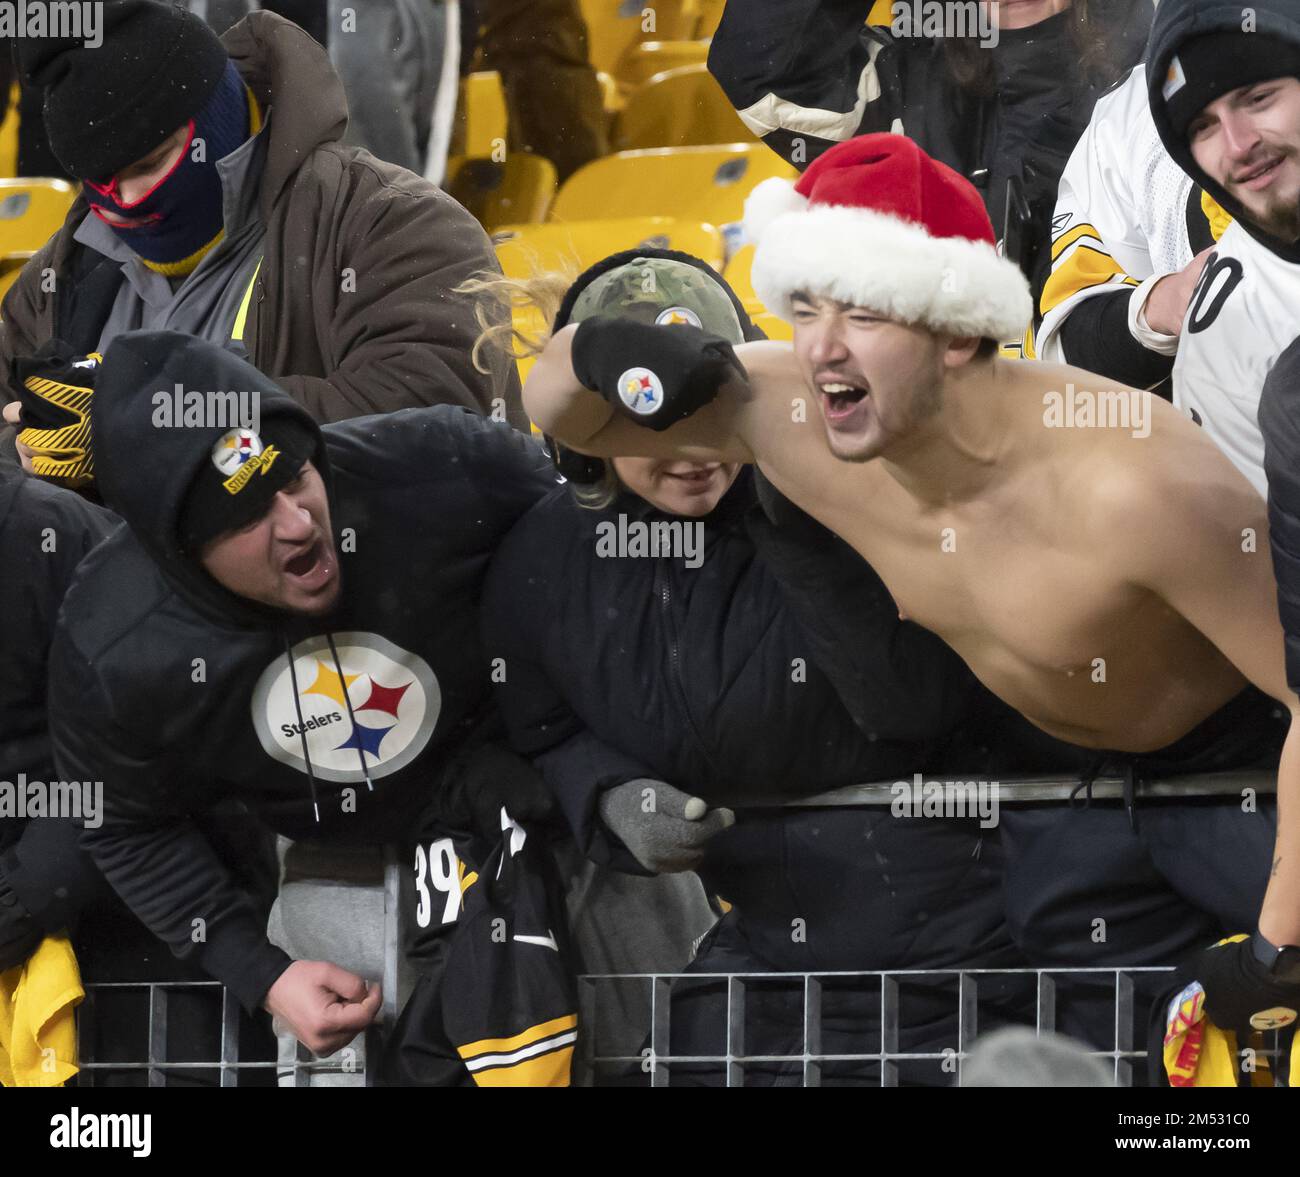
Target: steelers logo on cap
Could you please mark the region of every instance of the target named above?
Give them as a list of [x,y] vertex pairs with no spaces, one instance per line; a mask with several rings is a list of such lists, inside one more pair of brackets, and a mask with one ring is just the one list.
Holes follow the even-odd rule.
[[237,472],[245,463],[261,454],[264,448],[262,441],[258,434],[248,429],[233,429],[224,434],[214,445],[211,454],[213,464],[224,477],[229,477]]
[[689,308],[681,306],[672,306],[661,311],[655,318],[655,325],[668,325],[685,324],[698,328],[702,328],[702,324],[697,314]]
[[1273,1007],[1255,1013],[1250,1018],[1250,1026],[1257,1030],[1272,1030],[1284,1028],[1297,1020],[1297,1011],[1289,1007]]
[[653,371],[643,367],[634,367],[625,371],[619,379],[618,386],[620,398],[629,409],[640,415],[652,415],[662,406],[664,399],[664,392],[661,380]]

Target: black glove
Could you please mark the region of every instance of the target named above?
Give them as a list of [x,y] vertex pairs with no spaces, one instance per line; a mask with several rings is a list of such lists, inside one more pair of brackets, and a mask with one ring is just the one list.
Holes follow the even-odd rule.
[[76,489],[94,480],[90,433],[90,407],[101,356],[97,353],[81,357],[60,340],[50,340],[32,356],[14,359],[12,379],[21,407],[19,442],[33,450],[32,472],[42,477],[58,479]]
[[1219,1028],[1243,1035],[1252,1030],[1278,1029],[1295,1022],[1300,1008],[1300,980],[1285,980],[1272,976],[1256,956],[1249,938],[1219,943],[1201,952],[1179,971],[1178,980],[1182,986],[1198,981],[1205,992],[1204,1009],[1207,1017]]
[[647,428],[661,432],[709,403],[729,377],[748,378],[728,341],[687,324],[653,325],[626,318],[595,314],[581,323],[572,340],[571,357],[575,378],[586,387],[597,392],[614,407]]
[[27,908],[11,888],[6,876],[0,871],[0,972],[25,963],[44,938],[44,932],[32,918]]
[[444,777],[442,802],[439,807],[442,817],[455,828],[468,828],[488,838],[500,835],[502,807],[517,822],[544,820],[554,812],[555,804],[552,794],[537,770],[526,760],[499,744],[487,743],[475,747],[461,754],[450,764]]

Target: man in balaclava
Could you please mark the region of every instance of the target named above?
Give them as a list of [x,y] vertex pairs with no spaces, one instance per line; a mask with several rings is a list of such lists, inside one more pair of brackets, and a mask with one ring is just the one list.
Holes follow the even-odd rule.
[[[505,359],[482,375],[468,357],[477,328],[472,307],[452,290],[474,272],[498,269],[487,235],[461,207],[426,181],[342,142],[347,104],[324,49],[296,26],[269,12],[253,12],[221,39],[185,9],[157,0],[112,0],[104,6],[102,46],[62,38],[23,39],[17,53],[24,78],[44,88],[44,115],[53,152],[83,187],[62,228],[29,262],[3,301],[0,365],[61,340],[64,354],[102,353],[119,333],[136,329],[178,330],[244,352],[319,421],[425,404],[456,403],[523,422],[517,411],[517,375]],[[33,425],[11,404],[4,414],[9,424]]]

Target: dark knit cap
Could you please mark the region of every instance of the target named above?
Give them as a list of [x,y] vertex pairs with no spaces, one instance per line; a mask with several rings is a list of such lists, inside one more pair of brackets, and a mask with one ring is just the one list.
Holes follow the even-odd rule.
[[212,460],[204,463],[189,487],[181,509],[178,536],[182,550],[194,556],[209,540],[257,521],[268,510],[275,495],[297,477],[306,461],[315,457],[319,438],[306,423],[289,416],[274,416],[262,422],[261,433],[246,429],[232,429],[217,440],[212,450]]
[[1230,91],[1274,78],[1300,76],[1300,47],[1279,37],[1261,33],[1215,31],[1189,39],[1178,47],[1164,84],[1165,105],[1172,131],[1185,140],[1190,125],[1206,106]]
[[45,89],[44,117],[52,152],[72,177],[102,181],[147,155],[202,108],[217,86],[230,59],[218,37],[202,20],[181,6],[156,0],[108,0],[103,5],[102,44],[88,49],[81,40],[69,38],[16,38],[16,61],[26,82]]

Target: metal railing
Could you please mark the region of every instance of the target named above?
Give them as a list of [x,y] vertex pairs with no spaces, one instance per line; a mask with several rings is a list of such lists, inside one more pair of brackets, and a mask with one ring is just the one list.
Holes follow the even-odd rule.
[[[579,1025],[595,1025],[602,987],[636,981],[646,984],[649,1014],[645,1048],[634,1054],[599,1054],[590,1035],[578,1039],[583,1063],[597,1077],[606,1072],[638,1069],[648,1076],[650,1086],[670,1086],[676,1070],[711,1070],[728,1086],[743,1085],[747,1073],[768,1063],[767,1072],[783,1067],[787,1076],[797,1073],[801,1086],[821,1086],[827,1064],[865,1064],[875,1073],[878,1086],[898,1086],[908,1064],[930,1064],[922,1069],[958,1085],[971,1044],[982,1032],[981,991],[997,981],[1024,982],[1022,997],[1033,1013],[1022,1020],[999,1017],[999,1024],[1030,1024],[1040,1033],[1058,1031],[1058,996],[1086,986],[1094,991],[1099,982],[1108,986],[1112,1028],[1111,1047],[1088,1052],[1107,1065],[1116,1086],[1132,1086],[1136,1069],[1147,1065],[1145,1018],[1139,1018],[1135,981],[1142,976],[1172,975],[1175,969],[1154,967],[1114,968],[896,970],[781,973],[589,974],[579,978]],[[672,1049],[672,1014],[677,988],[710,980],[725,986],[725,1050],[715,1053],[674,1053]],[[747,1051],[747,998],[754,985],[797,985],[801,1012],[799,1049],[782,1053]],[[861,1032],[874,1040],[874,1050],[825,1051],[822,1020],[824,995],[830,983],[878,991],[877,1023]],[[936,1049],[900,1050],[899,1042],[907,1027],[902,1016],[902,987],[928,981],[948,990],[951,1000],[952,1044]]]
[[[644,984],[648,1015],[638,1052],[600,1053],[591,1033],[579,1035],[579,1064],[598,1077],[603,1069],[644,1075],[648,1086],[665,1086],[687,1071],[713,1068],[726,1086],[741,1085],[754,1070],[778,1068],[805,1086],[822,1086],[831,1070],[845,1066],[869,1069],[880,1086],[898,1086],[909,1067],[926,1066],[960,1084],[961,1068],[985,1019],[981,999],[996,982],[1021,983],[1032,992],[1032,1015],[1012,1020],[1045,1033],[1059,1029],[1058,1006],[1062,993],[1086,986],[1095,1000],[1098,984],[1109,984],[1113,1029],[1109,1047],[1090,1052],[1109,1067],[1116,1086],[1131,1086],[1138,1068],[1147,1065],[1145,1033],[1135,1022],[1138,978],[1174,970],[1148,967],[892,970],[848,972],[764,973],[586,974],[578,978],[580,1026],[595,1026],[601,993],[612,985]],[[215,981],[128,982],[89,983],[77,1019],[80,1085],[93,1085],[105,1073],[146,1073],[149,1087],[183,1078],[231,1087],[260,1073],[283,1086],[308,1086],[319,1075],[362,1073],[382,1041],[382,1025],[367,1032],[364,1050],[318,1059],[300,1045],[281,1039],[277,1058],[243,1058],[242,1012],[233,996]],[[681,991],[709,982],[725,987],[725,1047],[719,1052],[672,1053],[673,1006]],[[746,1040],[754,1034],[747,1015],[750,996],[759,986],[797,986],[801,1019],[798,1050],[749,1053]],[[99,1059],[92,1047],[100,1002],[114,992],[141,992],[148,1005],[146,1047],[143,1058]],[[824,1051],[823,1004],[828,988],[855,984],[878,992],[870,1050]],[[951,992],[955,1042],[940,1049],[905,1050],[898,1046],[908,1027],[900,1008],[906,987],[929,983]],[[220,1045],[215,1059],[172,1059],[169,1052],[170,1003],[176,993],[212,995]],[[1145,783],[1141,795],[1155,799],[1239,795],[1247,787],[1263,795],[1276,792],[1276,775],[1265,772],[1222,772]],[[395,1020],[398,969],[401,965],[398,914],[400,867],[390,850],[385,862],[384,1025]],[[1024,777],[998,783],[1001,804],[1062,803],[1080,790],[1079,779]],[[878,782],[843,788],[789,802],[791,808],[890,805],[895,795],[894,783]],[[1088,788],[1093,800],[1121,800],[1125,783],[1118,777],[1098,776]]]
[[[213,981],[187,981],[183,982],[105,982],[85,984],[85,997],[77,1012],[78,1086],[95,1086],[98,1077],[111,1075],[126,1077],[145,1072],[147,1087],[168,1086],[168,1079],[186,1075],[198,1081],[216,1074],[219,1086],[236,1086],[240,1073],[277,1068],[275,1060],[240,1060],[240,1010],[237,1000],[220,983]],[[179,993],[209,999],[216,1008],[219,1021],[219,1054],[215,1059],[199,1060],[175,1058],[170,1048],[171,998]],[[101,1006],[113,998],[126,999],[138,995],[147,1003],[144,1057],[114,1058],[97,1058],[95,1046],[99,1032]],[[118,1053],[113,1048],[104,1053]]]

